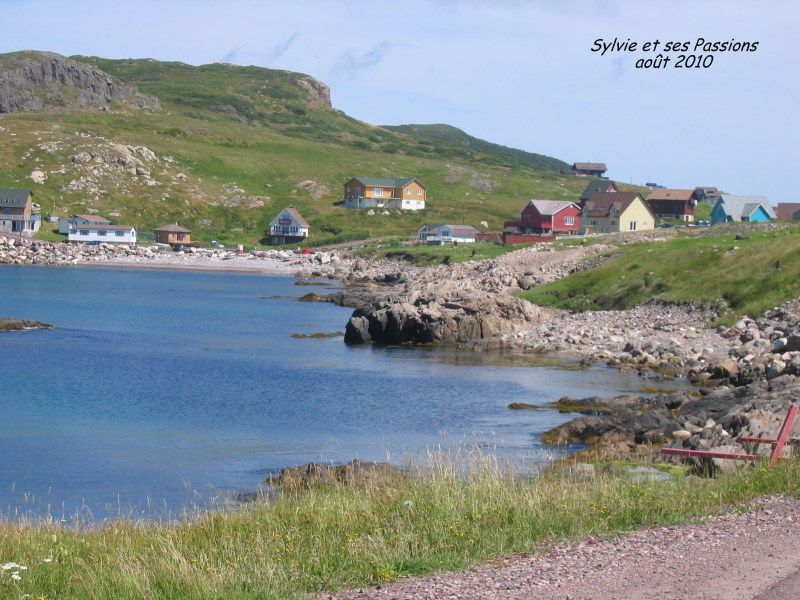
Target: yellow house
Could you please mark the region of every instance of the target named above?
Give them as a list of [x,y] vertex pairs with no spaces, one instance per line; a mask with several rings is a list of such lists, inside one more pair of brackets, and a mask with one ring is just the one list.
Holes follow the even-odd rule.
[[650,230],[654,229],[656,218],[644,200],[637,192],[598,192],[583,204],[581,218],[581,233],[605,233]]
[[344,205],[349,208],[369,208],[411,210],[423,210],[426,204],[427,196],[427,190],[423,183],[415,178],[379,178],[359,177],[348,180],[344,185]]

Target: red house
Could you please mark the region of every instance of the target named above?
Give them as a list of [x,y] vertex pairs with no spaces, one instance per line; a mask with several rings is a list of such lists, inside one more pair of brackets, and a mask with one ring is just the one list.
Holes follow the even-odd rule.
[[682,220],[688,222],[694,221],[694,217],[696,201],[694,191],[694,189],[675,189],[661,188],[653,191],[647,199],[647,204],[656,217],[665,218],[673,218]]
[[540,235],[563,234],[577,234],[579,230],[581,209],[578,205],[570,201],[541,200],[535,199],[529,201],[522,210],[519,221],[506,222],[506,227],[517,227],[521,233]]

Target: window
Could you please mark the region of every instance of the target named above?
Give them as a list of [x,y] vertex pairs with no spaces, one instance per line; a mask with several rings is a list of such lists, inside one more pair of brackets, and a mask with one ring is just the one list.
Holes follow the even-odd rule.
[[124,237],[125,233],[125,231],[121,230],[117,230],[114,234],[118,237]]
[[568,216],[566,217],[565,217],[564,221],[566,225],[574,225],[575,219],[573,216]]
[[405,195],[411,195],[412,190],[407,188],[407,189],[404,190]]
[[596,226],[597,225],[597,221],[595,220],[591,220],[591,224],[592,226]]
[[88,236],[89,235],[89,231],[87,230],[80,230],[80,235],[84,236]]
[[635,221],[631,221],[629,224],[629,228],[631,231],[635,231],[637,228],[637,224]]
[[383,194],[383,188],[374,188],[373,191],[373,196],[376,197],[381,197]]
[[423,205],[423,201],[418,201],[420,200],[416,201],[416,205],[418,206],[422,206]]
[[423,195],[424,191],[425,190],[419,189],[417,189],[417,195],[419,196]]
[[98,230],[98,236],[105,236],[107,235],[107,231],[105,230]]
[[616,221],[612,220],[610,223],[611,227],[616,226]]

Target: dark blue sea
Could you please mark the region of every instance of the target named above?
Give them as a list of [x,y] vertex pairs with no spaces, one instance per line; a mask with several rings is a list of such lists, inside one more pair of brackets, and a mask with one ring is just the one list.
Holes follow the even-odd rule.
[[401,461],[432,448],[481,445],[485,451],[536,461],[546,460],[549,451],[538,444],[538,434],[569,418],[554,412],[508,410],[509,402],[543,403],[564,396],[612,395],[639,389],[644,381],[603,367],[578,369],[574,365],[515,355],[462,353],[435,349],[346,347],[341,339],[293,339],[290,334],[343,331],[351,310],[324,303],[303,303],[295,299],[315,288],[295,286],[292,278],[225,273],[0,266],[0,315],[46,321],[57,326],[52,330],[0,333],[0,518],[49,517],[70,521],[74,515],[96,520],[119,515],[154,518],[179,517],[186,506],[207,506],[237,493],[253,491],[271,471],[314,460],[344,462],[354,458]]

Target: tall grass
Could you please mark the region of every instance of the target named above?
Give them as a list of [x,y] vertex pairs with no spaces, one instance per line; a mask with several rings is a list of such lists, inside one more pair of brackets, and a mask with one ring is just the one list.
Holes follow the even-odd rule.
[[361,489],[341,484],[265,498],[239,508],[210,513],[192,522],[156,524],[120,520],[78,530],[53,523],[8,523],[0,525],[0,563],[12,561],[29,567],[14,582],[6,571],[0,577],[0,598],[67,598],[208,599],[303,598],[313,593],[392,580],[404,576],[466,567],[491,557],[514,552],[533,552],[550,542],[572,537],[682,522],[691,516],[718,512],[730,505],[770,493],[795,491],[800,481],[800,464],[787,462],[775,469],[751,468],[709,479],[686,477],[668,481],[635,480],[628,476],[599,473],[591,478],[576,476],[566,467],[546,469],[536,478],[520,476],[483,456],[464,472],[458,460],[433,459],[427,467],[403,480],[375,480]]

